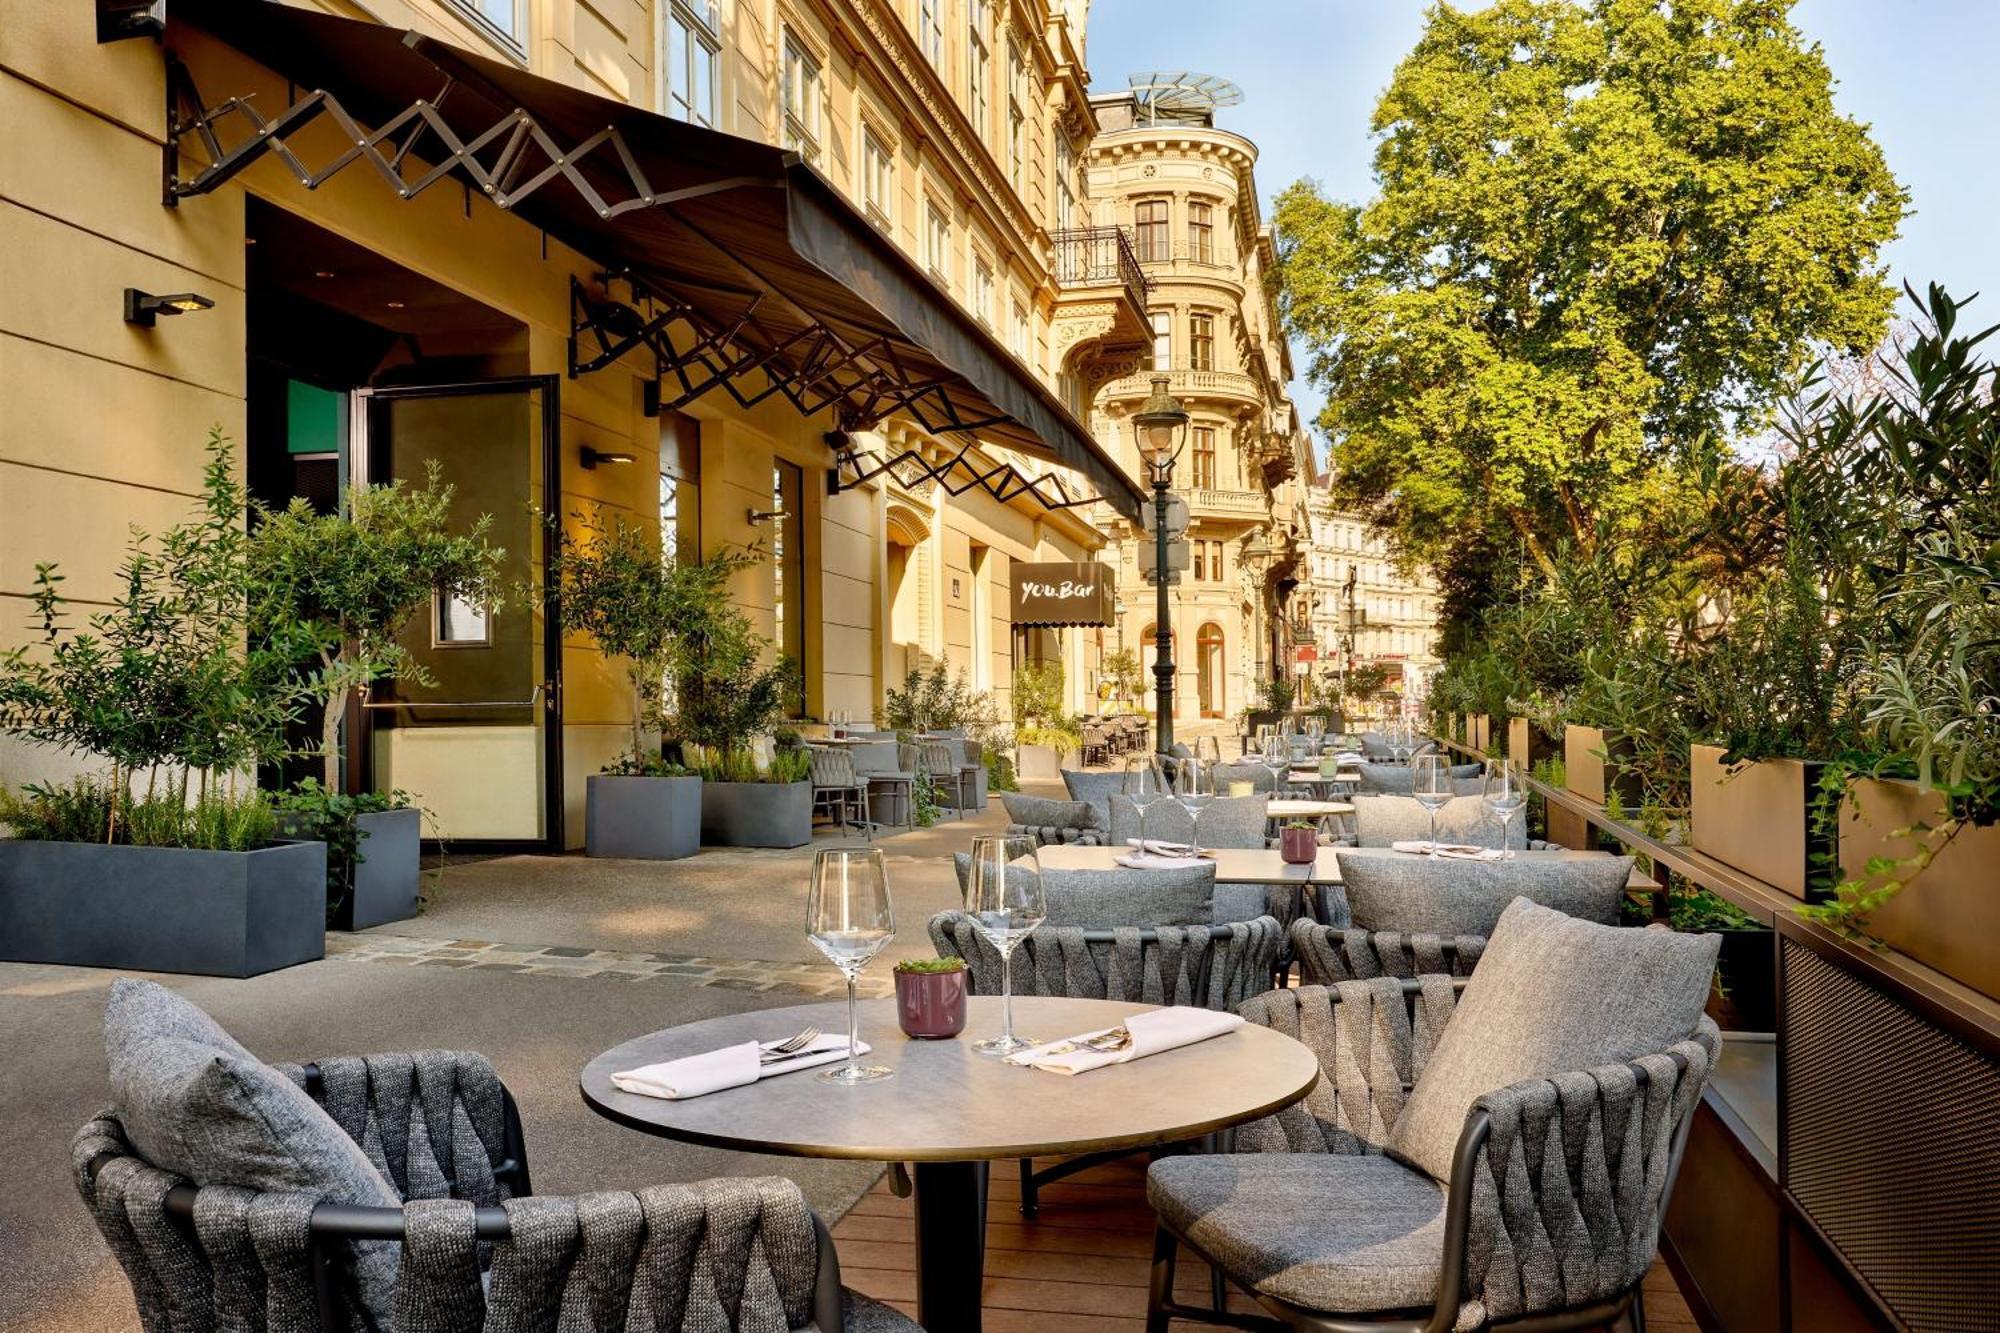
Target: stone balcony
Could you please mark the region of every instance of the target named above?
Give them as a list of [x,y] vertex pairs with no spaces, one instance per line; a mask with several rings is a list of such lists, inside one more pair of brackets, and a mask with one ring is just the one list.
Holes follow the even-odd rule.
[[1269,499],[1261,492],[1210,488],[1195,488],[1181,491],[1189,506],[1191,517],[1260,523],[1270,519]]
[[1128,232],[1114,225],[1059,230],[1052,235],[1051,272],[1056,285],[1055,342],[1065,353],[1079,344],[1094,341],[1115,345],[1143,342],[1149,335],[1147,304],[1149,284],[1135,256]]
[[[1176,367],[1169,371],[1169,390],[1184,403],[1197,400],[1218,401],[1262,407],[1265,403],[1265,396],[1258,380],[1253,376],[1233,371]],[[1098,392],[1106,401],[1131,398],[1144,399],[1151,391],[1151,381],[1154,371],[1142,367],[1107,381]]]

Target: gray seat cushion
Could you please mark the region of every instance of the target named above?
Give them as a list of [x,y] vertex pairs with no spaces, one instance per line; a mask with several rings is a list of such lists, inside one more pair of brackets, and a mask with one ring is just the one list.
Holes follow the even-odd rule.
[[1123,790],[1124,772],[1085,772],[1062,770],[1061,776],[1071,800],[1089,804],[1096,813],[1098,829],[1110,828],[1110,798]]
[[[1409,764],[1377,764],[1364,762],[1355,770],[1360,774],[1355,789],[1361,793],[1409,794],[1413,791],[1415,768]],[[1449,767],[1455,790],[1461,795],[1480,795],[1483,788],[1482,766],[1476,762]]]
[[[1039,832],[1043,841],[1076,841],[1074,834],[1091,831],[1103,831],[1104,826],[1098,822],[1096,812],[1085,802],[1063,801],[1017,793],[1002,793],[1002,803],[1011,823]],[[1062,836],[1063,830],[1069,830],[1070,836]]]
[[[1047,913],[1043,925],[1050,927],[1074,926],[1088,928],[1179,926],[1210,924],[1216,887],[1213,863],[1193,867],[1143,870],[1123,867],[1111,870],[1043,868],[1041,874]],[[971,861],[968,853],[954,853],[953,859],[962,898],[968,885]],[[1262,914],[1261,908],[1247,917],[1229,919],[1250,919]]]
[[843,1316],[845,1333],[925,1333],[920,1326],[895,1308],[849,1288],[844,1288]]
[[[113,982],[103,1024],[113,1106],[134,1150],[151,1165],[201,1185],[224,1184],[265,1191],[312,1194],[335,1203],[399,1208],[403,1201],[353,1140],[292,1080],[254,1057],[197,1007],[155,983],[121,977]],[[361,1299],[383,1328],[388,1328],[400,1255],[393,1242],[356,1243],[356,1279]]]
[[1693,1036],[1709,993],[1720,940],[1716,935],[1679,934],[1663,928],[1618,928],[1580,920],[1518,898],[1502,914],[1438,1046],[1414,1087],[1388,1141],[1389,1151],[1443,1181],[1450,1173],[1452,1156],[1468,1110],[1478,1097],[1524,1080],[1630,1061]]
[[[1357,842],[1360,847],[1388,848],[1398,841],[1427,840],[1431,824],[1425,808],[1410,795],[1359,794],[1352,798]],[[1526,820],[1519,812],[1508,823],[1503,844],[1501,823],[1478,795],[1460,794],[1439,809],[1437,824],[1440,841],[1495,848],[1506,846],[1518,850],[1526,847]]]
[[1583,920],[1616,926],[1633,862],[1631,857],[1587,854],[1523,857],[1508,861],[1480,862],[1406,854],[1380,848],[1338,850],[1337,854],[1352,926],[1363,930],[1445,935],[1490,936],[1507,906],[1518,896]]
[[1445,1193],[1431,1178],[1380,1155],[1251,1153],[1177,1156],[1156,1161],[1148,1171],[1148,1199],[1165,1222],[1214,1259],[1232,1279],[1259,1293],[1325,1312],[1382,1312],[1427,1305],[1434,1301],[1443,1251]]
[[[1200,813],[1200,842],[1203,847],[1238,849],[1263,849],[1266,845],[1266,796],[1213,799]],[[1187,809],[1175,800],[1162,800],[1146,807],[1145,837],[1177,842],[1191,841],[1195,824]],[[1130,798],[1118,793],[1111,798],[1112,818],[1110,832],[1112,845],[1121,847],[1140,836],[1138,810]]]

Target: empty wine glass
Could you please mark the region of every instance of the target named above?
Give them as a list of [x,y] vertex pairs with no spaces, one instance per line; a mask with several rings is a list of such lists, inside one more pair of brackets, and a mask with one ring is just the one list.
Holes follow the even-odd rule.
[[807,909],[808,939],[844,974],[848,991],[848,1054],[845,1064],[827,1069],[816,1076],[822,1081],[853,1085],[892,1077],[891,1068],[858,1064],[857,980],[864,967],[894,937],[895,925],[884,859],[879,848],[823,848],[814,857]]
[[1412,793],[1429,815],[1430,832],[1428,854],[1435,856],[1437,852],[1437,817],[1440,810],[1452,799],[1454,792],[1449,766],[1445,756],[1434,752],[1415,757],[1412,778]]
[[1129,756],[1125,763],[1121,790],[1132,802],[1138,814],[1140,850],[1144,852],[1146,845],[1145,821],[1148,808],[1172,796],[1171,785],[1159,757],[1151,754]]
[[1489,761],[1486,769],[1483,796],[1485,806],[1498,817],[1501,827],[1501,843],[1504,857],[1511,859],[1514,855],[1508,834],[1514,814],[1526,807],[1527,791],[1517,764],[1507,757]]
[[974,1051],[999,1058],[1039,1043],[1015,1035],[1011,1006],[1011,953],[1041,924],[1047,913],[1035,842],[1031,837],[1012,835],[986,835],[973,838],[970,869],[965,892],[965,907],[978,933],[1000,954],[1002,976],[1003,1028],[1000,1036],[973,1044]]
[[1292,760],[1288,738],[1275,734],[1265,738],[1261,755],[1262,762],[1272,773],[1272,794],[1275,799],[1285,795],[1289,788],[1289,776]]
[[1174,776],[1174,796],[1189,813],[1191,825],[1189,855],[1199,856],[1201,852],[1199,840],[1199,818],[1201,813],[1212,801],[1216,795],[1214,763],[1197,758],[1182,759]]

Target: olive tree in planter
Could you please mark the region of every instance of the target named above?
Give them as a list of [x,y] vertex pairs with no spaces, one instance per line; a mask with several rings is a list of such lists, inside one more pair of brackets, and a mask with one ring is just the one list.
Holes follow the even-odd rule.
[[325,838],[329,848],[328,911],[336,925],[354,930],[414,916],[419,894],[422,815],[402,792],[340,796],[340,725],[350,698],[381,680],[396,679],[422,686],[434,682],[399,639],[415,615],[436,597],[454,596],[495,608],[501,599],[499,573],[505,552],[486,543],[489,515],[453,532],[453,488],[440,482],[440,466],[433,460],[421,488],[396,482],[349,487],[337,512],[322,515],[301,498],[282,511],[262,511],[247,550],[251,632],[259,638],[296,646],[295,669],[302,692],[317,701],[321,780],[290,800],[287,821],[304,835]]
[[661,735],[679,747],[681,759],[701,775],[701,839],[704,844],[752,847],[794,847],[811,839],[811,786],[803,750],[780,750],[763,759],[771,729],[796,691],[797,671],[789,660],[768,658],[772,647],[736,605],[730,585],[737,573],[762,563],[756,550],[714,554],[706,560],[677,562],[672,582],[676,591],[666,675],[668,690],[661,716]]
[[702,785],[699,777],[662,757],[657,735],[665,704],[665,687],[678,636],[708,587],[700,568],[669,560],[654,537],[631,525],[590,515],[581,517],[574,535],[563,535],[551,564],[551,578],[558,581],[563,628],[588,633],[606,655],[623,658],[631,697],[631,743],[627,753],[586,780],[586,851],[590,856],[635,859],[678,859],[695,854],[701,839]]
[[1063,706],[1063,672],[1060,663],[1029,664],[1016,670],[1013,681],[1013,701],[1015,721],[1016,770],[1022,778],[1053,779],[1059,777],[1064,756],[1081,750],[1081,733]]
[[287,668],[299,644],[291,629],[268,640],[249,637],[246,610],[246,501],[233,469],[234,445],[217,429],[210,434],[201,514],[155,539],[136,532],[121,572],[122,593],[79,628],[72,627],[56,567],[39,566],[33,603],[40,619],[38,643],[0,656],[0,727],[30,740],[95,760],[106,767],[67,786],[32,786],[0,802],[0,818],[13,836],[0,842],[0,959],[244,977],[320,957],[325,953],[325,847],[277,841],[274,812],[243,775],[282,751],[284,730],[297,712],[298,686]]

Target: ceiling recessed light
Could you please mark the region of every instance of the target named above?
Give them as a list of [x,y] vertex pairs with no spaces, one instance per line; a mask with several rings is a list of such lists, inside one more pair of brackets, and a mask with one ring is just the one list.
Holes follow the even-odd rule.
[[314,276],[319,279],[330,279],[336,276],[335,272],[331,270],[316,270]]
[[396,310],[405,309],[405,303],[401,301],[392,301],[386,302],[387,308]]

